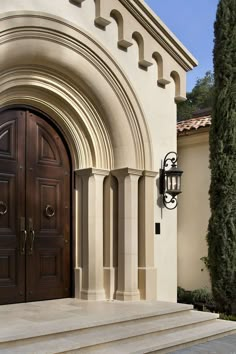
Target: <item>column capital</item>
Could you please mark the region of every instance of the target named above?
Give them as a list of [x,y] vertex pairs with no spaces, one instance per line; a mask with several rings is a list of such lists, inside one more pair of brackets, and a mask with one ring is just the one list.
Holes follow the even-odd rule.
[[143,176],[148,177],[153,177],[153,178],[157,176],[158,174],[158,172],[157,171],[145,170],[144,170],[142,174]]
[[89,167],[91,168],[87,168],[76,170],[75,171],[75,175],[83,177],[83,176],[87,176],[89,177],[95,175],[108,176],[110,172],[109,170],[93,168],[94,167]]
[[111,171],[111,174],[116,177],[123,177],[131,175],[140,176],[142,176],[142,170],[132,168],[124,167],[126,168],[122,168],[114,170]]
[[83,1],[86,1],[84,0],[71,0],[71,2],[77,4],[81,5]]

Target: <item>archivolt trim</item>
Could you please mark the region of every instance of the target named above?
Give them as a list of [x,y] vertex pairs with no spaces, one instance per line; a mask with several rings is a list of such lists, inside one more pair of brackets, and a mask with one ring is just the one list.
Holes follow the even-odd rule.
[[110,139],[109,134],[96,109],[87,99],[63,78],[60,78],[60,74],[55,72],[49,71],[45,68],[41,67],[16,67],[12,70],[5,72],[1,75],[0,107],[6,107],[10,105],[23,104],[37,108],[49,115],[59,124],[71,149],[74,161],[75,169],[91,166],[98,166],[109,169],[114,165],[113,149]]
[[[117,63],[97,41],[88,34],[67,21],[65,21],[58,17],[36,12],[23,12],[12,12],[2,16],[2,20],[6,20],[5,27],[10,23],[10,28],[5,28],[2,37],[1,35],[0,44],[7,43],[18,39],[27,38],[44,39],[66,47],[81,55],[97,69],[107,81],[119,100],[123,110],[129,123],[134,142],[136,158],[136,167],[142,169],[152,169],[152,152],[150,139],[146,122],[140,106],[135,94],[129,82]],[[111,152],[112,148],[108,143],[109,139],[107,134],[96,124],[94,129],[86,127],[92,131],[94,138],[100,128],[100,134],[105,136],[105,140],[104,147],[106,151],[107,161],[102,161],[102,154],[98,160],[94,161],[95,157],[95,153],[91,152],[90,157],[87,155],[86,161],[81,162],[83,167],[92,166],[111,169],[114,163]],[[76,88],[69,87],[64,83],[68,95],[68,99],[71,103],[71,109],[75,109],[79,113],[79,108],[75,106],[75,101],[71,98],[70,94],[76,91]],[[59,80],[55,85],[50,88],[56,95],[60,95],[58,90],[62,82]],[[33,83],[25,78],[26,82],[17,80],[21,87]],[[40,79],[47,90],[49,83],[45,81],[45,74],[44,80]],[[95,109],[93,111],[94,123],[97,119],[98,115]],[[80,96],[80,102],[85,101],[85,96]],[[80,106],[80,115],[84,113]],[[49,80],[51,86],[55,76],[53,80]],[[47,72],[46,77],[49,77]],[[60,76],[56,75],[57,79]],[[17,69],[19,74],[21,72]]]

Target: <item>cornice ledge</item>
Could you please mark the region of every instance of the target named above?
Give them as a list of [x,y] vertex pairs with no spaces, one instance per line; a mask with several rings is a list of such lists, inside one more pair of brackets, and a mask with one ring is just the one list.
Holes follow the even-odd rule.
[[91,168],[87,168],[76,170],[75,169],[75,174],[79,176],[86,176],[91,177],[89,176],[97,175],[108,176],[110,172],[109,170],[93,168],[94,167],[89,167]]
[[144,171],[138,169],[130,168],[126,167],[124,168],[116,169],[111,171],[111,174],[116,177],[124,177],[129,175],[133,175],[142,176],[142,172]]
[[158,172],[156,171],[148,170],[144,170],[142,174],[144,177],[151,177],[155,178],[158,174]]
[[166,51],[187,71],[191,70],[198,65],[198,61],[196,59],[184,46],[177,38],[151,9],[143,0],[119,0],[132,14],[152,36],[160,44],[161,44]]

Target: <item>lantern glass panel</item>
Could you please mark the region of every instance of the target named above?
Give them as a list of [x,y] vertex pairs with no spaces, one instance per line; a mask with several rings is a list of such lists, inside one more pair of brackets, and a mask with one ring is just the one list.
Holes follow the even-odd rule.
[[168,189],[168,179],[166,175],[165,176],[165,190]]
[[178,175],[177,180],[177,188],[180,192],[181,190],[181,177],[182,176]]
[[172,175],[172,190],[177,190],[178,188],[177,180],[177,176],[176,175]]
[[172,179],[170,175],[168,175],[166,176],[167,180],[167,190],[171,190],[172,188]]

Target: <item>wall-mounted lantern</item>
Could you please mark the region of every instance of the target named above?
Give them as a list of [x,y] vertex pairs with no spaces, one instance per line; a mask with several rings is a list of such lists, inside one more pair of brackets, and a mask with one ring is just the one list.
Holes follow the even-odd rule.
[[181,178],[183,171],[178,168],[177,165],[178,155],[174,152],[169,152],[164,159],[163,166],[160,172],[160,193],[163,197],[163,204],[167,209],[171,210],[176,208],[178,203],[177,200],[177,195],[181,193]]

